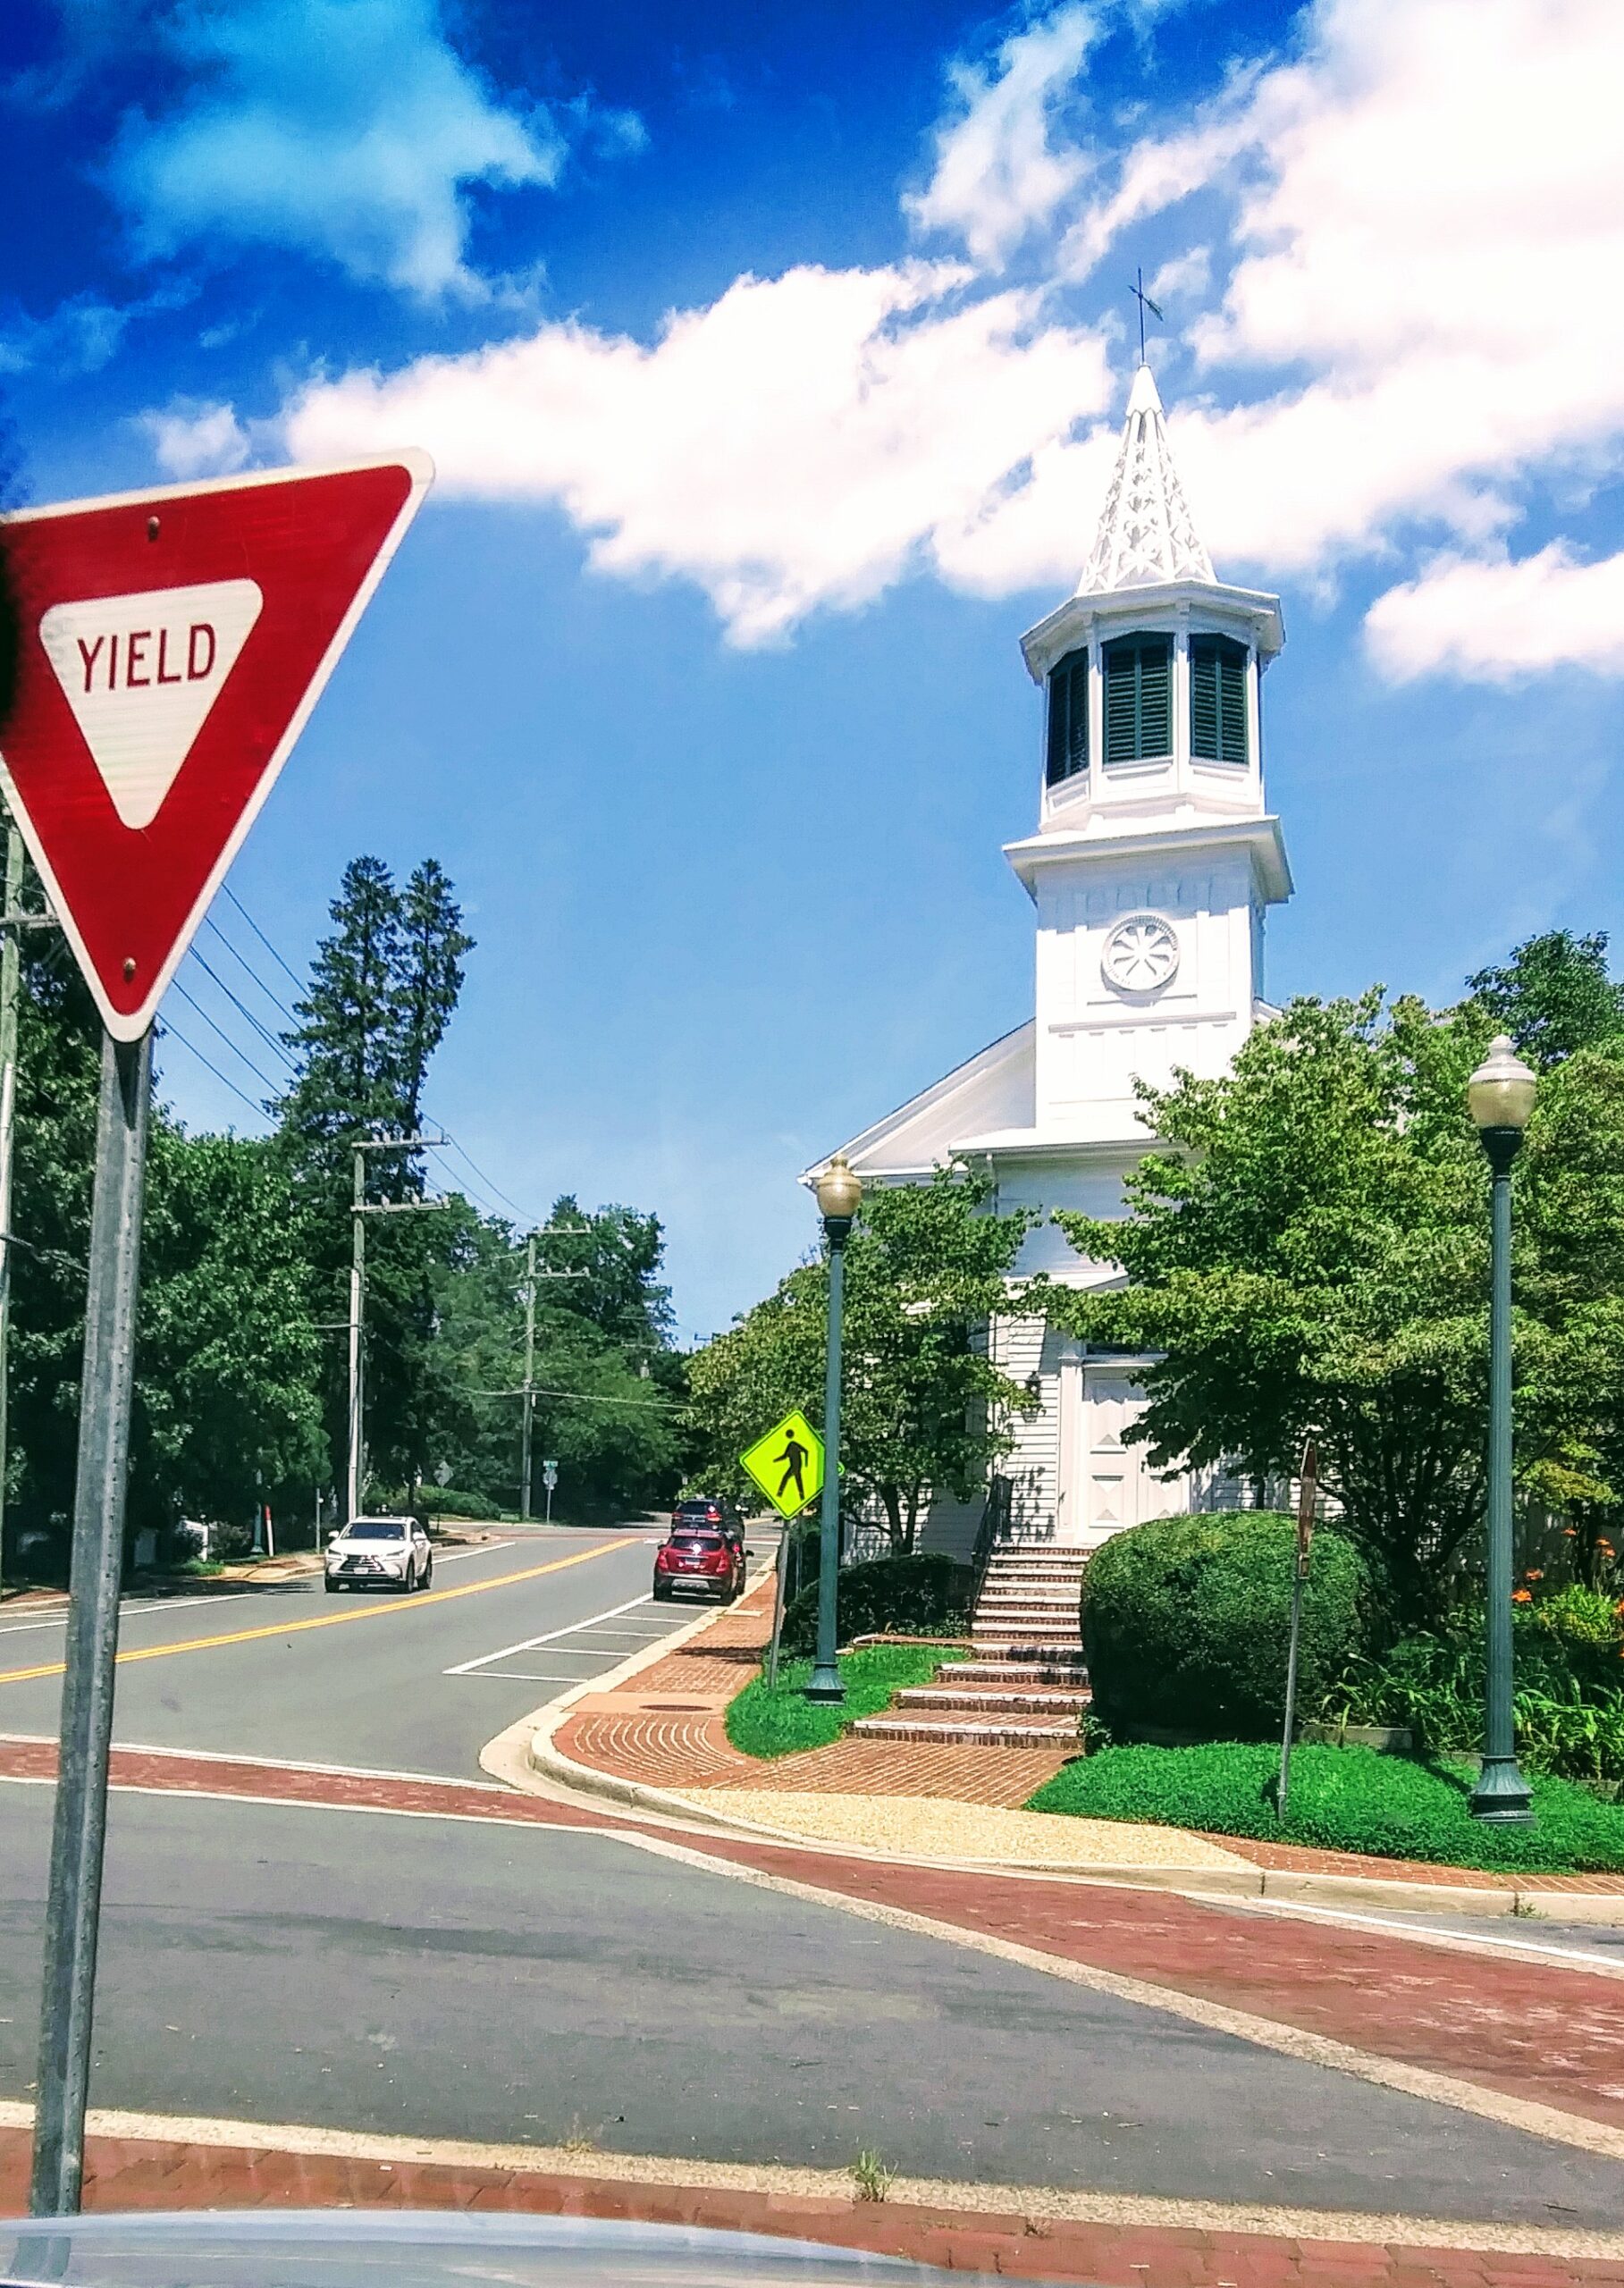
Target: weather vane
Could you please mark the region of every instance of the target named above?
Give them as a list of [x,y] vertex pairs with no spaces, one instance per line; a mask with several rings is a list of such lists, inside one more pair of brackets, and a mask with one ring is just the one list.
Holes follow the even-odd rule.
[[1160,322],[1165,323],[1164,312],[1160,307],[1144,290],[1142,266],[1136,268],[1136,283],[1132,290],[1138,304],[1140,365],[1146,364],[1146,342],[1145,316],[1147,309]]

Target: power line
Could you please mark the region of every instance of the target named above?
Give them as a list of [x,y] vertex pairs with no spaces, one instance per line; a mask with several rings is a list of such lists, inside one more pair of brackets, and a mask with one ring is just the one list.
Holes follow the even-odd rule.
[[227,1047],[267,1089],[274,1094],[278,1084],[264,1072],[181,983],[176,979],[174,985],[175,991],[203,1020]]
[[292,1012],[272,989],[234,943],[220,928],[211,913],[204,918],[206,925],[229,952],[275,1009],[295,1025],[299,1022]]
[[228,987],[199,952],[195,945],[190,948],[192,959],[246,1019],[257,1035],[281,1057],[292,1072],[297,1069],[282,1042],[267,1029],[233,990]]
[[258,1117],[264,1118],[264,1106],[251,1099],[225,1075],[170,1019],[166,1018],[161,1027],[164,1037],[173,1037],[189,1050],[195,1058]]
[[225,895],[266,949],[301,992],[305,989],[306,983],[292,968],[258,924],[227,882],[223,886]]
[[458,1140],[441,1123],[448,1142],[480,1182],[520,1218],[522,1223],[525,1219],[525,1211],[518,1204],[501,1190]]
[[[578,1402],[648,1408],[662,1410],[682,1410],[682,1402],[669,1400],[622,1397],[609,1394],[582,1392],[536,1384],[532,1387],[534,1395],[543,1395]],[[510,1390],[475,1390],[467,1394],[475,1397],[509,1398],[524,1395],[520,1387]]]

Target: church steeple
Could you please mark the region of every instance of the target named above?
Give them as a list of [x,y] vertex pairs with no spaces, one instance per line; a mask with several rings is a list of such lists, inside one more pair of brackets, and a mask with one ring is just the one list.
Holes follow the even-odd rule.
[[1172,582],[1216,582],[1212,560],[1196,532],[1170,453],[1161,401],[1149,365],[1140,363],[1133,383],[1116,466],[1091,551],[1075,593],[1080,596]]

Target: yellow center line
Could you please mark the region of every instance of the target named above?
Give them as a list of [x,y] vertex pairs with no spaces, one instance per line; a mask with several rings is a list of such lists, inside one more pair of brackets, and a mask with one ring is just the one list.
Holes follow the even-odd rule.
[[[466,1597],[533,1579],[593,1559],[625,1545],[618,1542],[598,1544],[543,1563],[489,1579],[421,1593],[396,1602],[364,1604],[338,1612],[121,1652],[117,1656],[118,1665],[203,1651],[382,1617],[418,1611],[429,1604]],[[64,1674],[65,1662],[52,1662],[0,1672],[0,1685],[39,1679]]]

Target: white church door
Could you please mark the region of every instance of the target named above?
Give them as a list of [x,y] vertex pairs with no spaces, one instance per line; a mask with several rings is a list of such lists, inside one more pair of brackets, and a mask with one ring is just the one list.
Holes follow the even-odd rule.
[[1118,1368],[1084,1366],[1077,1377],[1081,1401],[1078,1446],[1079,1476],[1067,1506],[1082,1527],[1079,1538],[1091,1545],[1115,1531],[1182,1506],[1177,1491],[1149,1468],[1144,1447],[1126,1442],[1124,1433],[1143,1408],[1143,1395],[1136,1383]]

